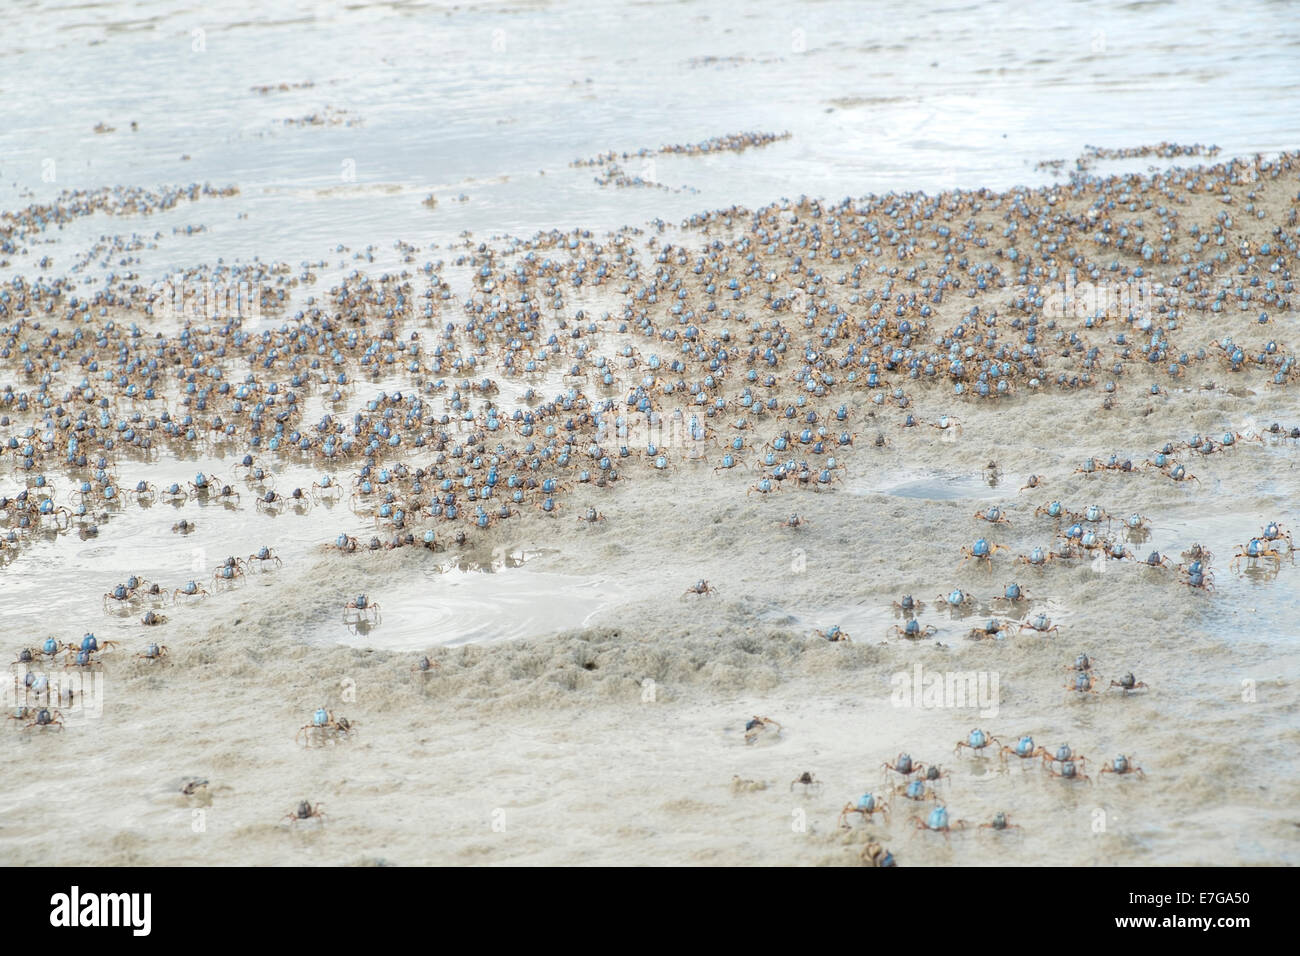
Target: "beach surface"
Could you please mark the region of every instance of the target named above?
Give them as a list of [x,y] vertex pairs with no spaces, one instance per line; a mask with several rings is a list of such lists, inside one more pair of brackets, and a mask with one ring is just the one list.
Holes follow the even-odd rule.
[[[842,450],[835,483],[757,493],[751,469],[718,469],[721,452],[708,442],[673,451],[673,469],[661,474],[639,453],[610,487],[576,484],[553,516],[533,507],[439,554],[418,547],[340,555],[324,532],[297,542],[279,530],[295,523],[365,535],[365,523],[340,503],[301,518],[195,501],[169,511],[197,522],[181,547],[161,520],[125,510],[120,523],[148,525],[139,544],[109,520],[95,543],[41,542],[4,569],[19,595],[53,586],[37,568],[75,560],[86,570],[58,587],[49,621],[71,611],[102,639],[122,640],[85,684],[103,712],[73,709],[63,730],[13,729],[6,746],[3,845],[11,863],[853,863],[868,838],[884,841],[906,863],[1218,864],[1295,862],[1297,783],[1286,756],[1298,740],[1291,640],[1295,566],[1289,557],[1237,575],[1227,568],[1234,551],[1270,520],[1293,521],[1295,442],[1267,434],[1269,423],[1300,421],[1293,391],[1211,355],[1150,394],[1151,377],[1118,376],[1110,409],[1103,388],[1022,387],[1006,399],[956,399],[949,384],[905,383],[908,411],[871,401],[878,390],[846,386],[812,405],[827,414],[843,403],[857,440]],[[1149,518],[1150,534],[1129,550],[1173,556],[1199,542],[1214,552],[1212,594],[1136,561],[1080,559],[1033,568],[1013,559],[1056,540],[1059,522],[1034,510],[1050,501]],[[151,580],[181,577],[196,548],[244,554],[272,541],[286,563],[190,607],[177,605],[160,628],[93,607],[128,567]],[[910,800],[895,794],[888,820],[837,828],[838,811],[864,792],[885,793],[902,780],[881,769],[901,751],[950,773],[933,788],[953,818],[977,824],[1004,810],[1021,830],[912,835]],[[953,755],[971,728],[1084,753],[1092,782],[1057,779],[1033,761]],[[1157,469],[1078,473],[1087,458],[1147,460],[1166,442],[1233,431],[1260,436],[1210,454],[1181,453],[1198,480],[1174,481]],[[1175,351],[1229,335],[1256,348],[1293,314],[1260,329],[1253,314],[1179,317]],[[963,701],[898,691],[969,672],[995,682],[997,698]],[[1251,185],[1265,228],[1294,208],[1295,171]],[[357,722],[349,738],[304,747],[293,735],[322,706]],[[938,631],[922,641],[890,634],[902,594],[927,602],[918,619]],[[378,625],[346,628],[340,610],[355,591],[382,603]],[[1099,694],[1067,690],[1075,655],[1087,652],[1102,677]],[[287,825],[280,820],[301,798],[325,805],[327,822]],[[977,536],[1009,547],[986,568],[961,557]],[[1146,777],[1099,774],[1114,753],[1130,754]],[[967,637],[990,616],[1012,623],[997,640]],[[772,717],[783,729],[745,741],[750,716]],[[1060,629],[1046,636],[1014,628],[1042,612]],[[973,595],[974,607],[951,613],[942,601],[954,587]],[[147,638],[169,646],[163,662],[133,658]],[[1131,694],[1104,685],[1130,671],[1149,686]],[[996,600],[1014,579],[1030,599],[1008,608]],[[118,466],[161,483],[162,462]],[[929,422],[949,414],[960,425],[899,427],[909,414]],[[1110,338],[1121,322],[1100,333],[1063,319],[1057,330]],[[1182,213],[1212,216],[1219,202],[1208,195]],[[995,503],[1010,521],[994,525],[973,515]],[[836,624],[852,642],[830,642],[815,634]],[[210,781],[197,797],[178,792],[191,777]],[[775,390],[780,408],[798,400],[789,386]],[[755,427],[764,438],[783,430],[771,419]],[[1005,291],[978,297],[991,312]],[[791,783],[808,770],[822,787]],[[594,506],[604,521],[576,520]],[[424,653],[437,667],[411,670]],[[685,593],[703,579],[711,593]]]

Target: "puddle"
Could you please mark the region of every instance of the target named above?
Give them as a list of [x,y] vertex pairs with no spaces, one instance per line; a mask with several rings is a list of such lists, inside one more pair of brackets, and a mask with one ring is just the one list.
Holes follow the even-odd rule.
[[996,500],[1015,494],[1024,483],[1024,476],[1007,474],[991,477],[983,473],[973,474],[957,474],[929,473],[922,476],[912,476],[872,487],[854,486],[851,490],[861,494],[883,494],[897,497],[926,500]]
[[327,632],[328,637],[346,644],[398,651],[424,651],[434,647],[524,639],[584,626],[602,612],[621,603],[631,592],[612,578],[595,578],[528,570],[506,558],[490,571],[454,567],[428,573],[423,579],[370,595],[380,606],[379,623],[348,626],[340,618]]
[[1234,556],[1252,537],[1260,536],[1263,526],[1270,520],[1280,521],[1283,530],[1293,530],[1286,507],[1282,506],[1275,511],[1203,511],[1192,513],[1186,509],[1167,515],[1154,527],[1151,541],[1143,545],[1140,556],[1157,549],[1177,564],[1183,561],[1182,554],[1194,541],[1203,545],[1214,554],[1209,566],[1213,576],[1214,590],[1211,599],[1203,602],[1205,626],[1225,634],[1241,633],[1241,614],[1249,615],[1249,633],[1255,637],[1265,637],[1278,642],[1290,642],[1294,629],[1288,620],[1294,616],[1296,576],[1300,563],[1283,545],[1281,560],[1265,559],[1234,561]]
[[[257,509],[254,502],[256,492],[237,476],[231,460],[206,458],[185,463],[169,462],[164,466],[134,462],[123,467],[122,482],[129,489],[143,475],[159,485],[192,480],[196,471],[219,476],[241,494],[239,507],[209,499],[178,502],[140,500],[135,494],[125,493],[120,505],[110,510],[97,507],[98,536],[82,538],[76,528],[57,534],[41,532],[25,539],[6,564],[5,591],[7,622],[18,632],[38,637],[53,632],[66,639],[89,629],[113,639],[139,640],[139,620],[149,605],[140,600],[105,611],[103,595],[133,573],[170,591],[192,580],[217,597],[212,574],[228,554],[243,559],[266,544],[287,566],[311,558],[340,531],[368,537],[375,533],[373,523],[351,513],[344,503],[324,503],[298,512],[291,508],[277,514]],[[206,600],[161,609],[174,624],[183,628],[204,618]],[[321,473],[304,467],[286,467],[275,485],[281,492],[311,484]],[[238,588],[272,586],[277,578],[270,565],[263,574],[260,566],[236,583]],[[56,478],[55,501],[65,503],[71,484],[67,478]],[[196,528],[189,534],[173,533],[173,526],[184,518]],[[7,482],[3,493],[12,494],[18,483]],[[164,636],[175,641],[175,629]]]

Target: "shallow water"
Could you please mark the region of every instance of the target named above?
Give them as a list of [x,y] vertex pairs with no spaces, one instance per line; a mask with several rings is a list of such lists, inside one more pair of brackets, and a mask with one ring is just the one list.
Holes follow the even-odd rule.
[[[719,0],[624,4],[559,2],[464,6],[440,3],[315,3],[279,18],[246,0],[197,13],[165,0],[136,6],[127,28],[112,1],[49,7],[31,0],[14,10],[0,47],[6,81],[0,107],[0,208],[11,209],[66,189],[207,182],[238,185],[239,197],[185,203],[159,216],[112,221],[99,214],[59,229],[56,243],[12,262],[14,270],[33,275],[43,254],[63,272],[104,233],[140,233],[158,246],[133,252],[131,265],[150,278],[203,262],[269,260],[391,267],[401,263],[393,241],[445,245],[467,228],[477,236],[579,227],[603,230],[798,194],[836,198],[901,188],[1007,187],[1052,181],[1038,161],[1074,158],[1088,145],[1129,146],[1158,139],[1221,145],[1226,155],[1283,149],[1299,140],[1300,24],[1266,0],[1234,7],[1232,29],[1221,29],[1222,6],[1211,3],[1052,2],[1022,9],[1011,3],[877,3],[870,16],[846,0],[800,7],[764,0],[737,8]],[[591,181],[598,169],[568,165],[609,150],[635,152],[742,131],[792,132],[792,138],[740,153],[669,154],[619,161],[631,173],[671,188],[603,188]],[[329,107],[340,112],[338,125],[292,125]],[[97,255],[89,271],[121,270],[120,256]],[[314,84],[261,94],[252,86]],[[1136,170],[1158,160],[1127,161]]]
[[1007,493],[1007,488],[1025,476],[1001,475],[991,480],[987,474],[972,475],[940,474],[930,474],[926,476],[901,479],[887,479],[878,483],[873,482],[874,487],[853,486],[851,490],[861,493],[881,493],[897,497],[927,500],[1001,500]]

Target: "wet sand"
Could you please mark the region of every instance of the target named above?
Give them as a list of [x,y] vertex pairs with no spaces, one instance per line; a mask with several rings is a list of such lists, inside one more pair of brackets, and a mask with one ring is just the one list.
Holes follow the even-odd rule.
[[[637,310],[647,308],[657,331],[686,325],[668,311],[677,279],[711,352],[727,329],[736,353],[709,396],[734,401],[745,389],[743,357],[775,319],[789,333],[774,396],[780,413],[802,394],[796,376],[805,344],[833,377],[812,408],[831,431],[824,454],[798,445],[779,457],[838,464],[831,484],[750,491],[770,469],[762,444],[799,425],[729,407],[705,426],[721,442],[742,434],[744,467],[715,472],[725,451],[716,441],[669,446],[670,470],[635,444],[605,489],[574,481],[582,462],[549,468],[570,485],[547,516],[532,492],[518,514],[437,553],[417,547],[342,555],[335,534],[393,535],[343,502],[302,515],[258,516],[250,489],[228,522],[214,502],[127,507],[92,540],[36,538],[4,567],[22,634],[14,646],[93,631],[123,644],[103,654],[102,714],[69,713],[64,730],[4,728],[3,858],[17,864],[855,864],[871,839],[905,865],[1296,863],[1295,569],[1291,556],[1236,574],[1232,554],[1269,521],[1295,521],[1295,442],[1265,432],[1300,424],[1289,370],[1273,385],[1274,362],[1289,355],[1297,313],[1230,294],[1221,313],[1207,309],[1222,280],[1285,283],[1297,258],[1295,156],[1151,181],[864,200],[856,210],[788,204],[649,235],[627,231],[622,262],[610,237],[537,238],[564,278],[609,262],[635,278],[564,289],[565,328],[539,317],[539,342],[584,326],[574,312],[634,311],[626,332],[599,318],[600,332],[561,342],[549,365],[585,374],[564,383],[620,401],[646,370],[619,367],[620,347],[686,360],[696,383],[708,371],[677,343],[636,332]],[[1167,359],[1125,356],[1114,335],[1148,339],[1118,314],[1088,328],[1080,316],[1038,325],[1040,365],[1010,374],[1012,395],[957,397],[948,377],[882,370],[883,391],[835,364],[869,325],[870,290],[922,295],[945,253],[934,227],[971,238],[954,249],[951,287],[907,348],[945,352],[965,314],[995,315],[1000,342],[1024,351],[1012,244],[1031,269],[1046,255],[1034,221],[1069,224],[1071,249],[1101,270],[1113,259],[1171,284],[1189,262],[1210,262],[1223,249],[1201,292],[1184,293],[1168,331]],[[1195,541],[1212,551],[1213,593],[1185,584],[1186,575],[1122,560],[1013,564],[1064,526],[1034,510],[1051,501],[1149,519],[1149,537],[1127,544],[1139,559],[1155,549],[1176,564]],[[168,607],[161,627],[102,609],[100,595],[131,570],[176,587],[227,553],[275,546],[286,563],[196,605]],[[910,818],[934,805],[893,796],[889,818],[837,827],[838,811],[865,791],[883,794],[902,780],[881,768],[902,751],[951,775],[934,785],[961,833],[916,832]],[[508,285],[468,292],[469,275],[481,263],[507,275],[528,250],[506,242],[493,254],[467,241],[463,265],[445,270],[458,289],[432,322],[400,309],[396,332],[445,324],[467,353],[465,295],[518,297]],[[916,672],[997,674],[995,714],[986,707],[895,706],[895,677]],[[1086,754],[1091,783],[1050,777],[1039,762],[953,755],[972,727]],[[200,467],[231,477],[241,441],[209,447],[196,462],[123,450],[114,463],[122,485],[179,481]],[[259,453],[283,492],[325,469],[350,489],[361,461]],[[1200,480],[1140,468],[1167,442],[1243,436],[1233,447],[1172,455]],[[293,734],[323,706],[358,723],[350,739],[304,748]],[[1169,203],[1178,234],[1161,241],[1153,209],[1087,215],[1098,199]],[[810,302],[848,312],[847,333],[825,344],[801,319]],[[341,623],[344,602],[366,593],[383,605],[379,625],[356,634]],[[1168,263],[1142,259],[1140,242],[1118,251],[1098,217],[1167,247]],[[905,593],[927,607],[918,615],[936,634],[910,642],[891,606]],[[1222,245],[1194,251],[1187,227],[1233,216]],[[1065,688],[1081,651],[1101,674],[1098,694]],[[962,559],[962,548],[982,536],[1006,550],[986,569]],[[355,355],[347,360],[356,380],[343,420],[376,392]],[[1249,355],[1280,349],[1236,371],[1215,343],[1229,335]],[[881,247],[848,237],[852,212],[879,224]],[[989,617],[1015,622],[1003,639],[975,641],[967,633]],[[283,822],[302,799],[321,803],[324,824]],[[421,369],[409,385],[503,373]],[[1077,472],[1089,457],[1130,459],[1136,471]],[[976,606],[964,617],[941,608],[938,596],[961,588]],[[752,714],[780,721],[781,733],[744,742]],[[1060,629],[1046,637],[1014,627],[1044,610]],[[696,257],[727,255],[707,293]],[[433,451],[383,451],[381,462],[428,463]],[[1031,600],[1013,609],[994,599],[1017,580]],[[1107,686],[1130,670],[1150,687],[1130,695]],[[1021,828],[1007,832],[974,829],[999,810]],[[1146,777],[1099,772],[1118,752]],[[739,302],[726,302],[725,278],[738,275],[751,288]],[[179,515],[199,521],[199,532],[179,540],[168,530]],[[601,387],[591,355],[607,356],[618,377]],[[1072,332],[1103,358],[1061,353]],[[32,592],[53,586],[57,617],[40,608]],[[149,640],[169,649],[166,660],[135,659]],[[140,297],[105,319],[142,320]],[[995,265],[981,291],[965,263]],[[657,303],[635,296],[661,268]],[[852,642],[828,642],[814,634],[839,625]],[[10,410],[10,434],[39,419]],[[822,783],[814,792],[791,784],[804,770]],[[191,777],[210,784],[197,797],[178,792]],[[973,516],[993,502],[1010,524]],[[895,316],[878,351],[901,343]],[[824,245],[814,260],[805,244],[815,226]],[[1176,377],[1165,370],[1181,352],[1192,358]],[[833,447],[841,431],[857,433],[851,448]],[[1122,526],[1102,522],[1102,534],[1123,540]]]

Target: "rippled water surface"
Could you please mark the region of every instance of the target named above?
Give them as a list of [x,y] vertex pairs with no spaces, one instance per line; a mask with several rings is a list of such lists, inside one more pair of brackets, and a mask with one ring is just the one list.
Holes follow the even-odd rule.
[[[0,46],[0,207],[15,208],[66,189],[201,182],[238,185],[239,197],[182,204],[163,215],[111,224],[98,215],[60,230],[49,253],[60,272],[103,233],[163,234],[131,264],[147,274],[217,260],[338,261],[337,244],[393,263],[395,239],[423,247],[470,231],[479,236],[578,226],[603,229],[800,194],[837,198],[887,190],[1042,183],[1053,177],[1036,162],[1077,157],[1087,144],[1121,148],[1162,140],[1220,145],[1228,155],[1293,147],[1300,135],[1300,24],[1285,3],[1249,2],[1234,7],[1232,29],[1223,29],[1220,4],[1103,2],[997,3],[824,2],[796,7],[772,0],[743,4],[693,0],[683,3],[300,3],[275,6],[241,2],[201,8],[169,2],[116,3],[12,4]],[[690,143],[741,131],[791,132],[791,138],[745,151],[621,160],[625,170],[666,188],[602,188],[575,159]],[[91,265],[119,271],[123,263],[100,258]],[[31,274],[34,263],[19,259],[8,268]]]

